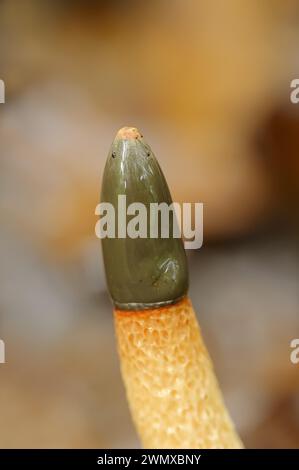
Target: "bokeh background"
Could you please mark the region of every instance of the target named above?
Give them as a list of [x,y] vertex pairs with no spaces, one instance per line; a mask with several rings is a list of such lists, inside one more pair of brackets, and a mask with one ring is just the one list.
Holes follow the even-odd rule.
[[6,103],[0,106],[0,336],[6,343],[6,364],[0,364],[0,447],[139,447],[139,443],[132,425],[119,372],[110,302],[106,291],[99,240],[94,236],[95,207],[99,199],[101,177],[107,152],[117,129],[128,124],[140,128],[158,157],[176,201],[204,202],[204,247],[197,252],[189,252],[192,297],[229,409],[247,447],[299,447],[299,367],[290,362],[290,340],[299,337],[298,259],[299,139],[299,105],[290,104],[290,81],[298,76],[299,4],[294,0],[195,1],[183,0],[142,2],[135,0],[90,1],[2,0],[0,4],[0,76],[6,83]]

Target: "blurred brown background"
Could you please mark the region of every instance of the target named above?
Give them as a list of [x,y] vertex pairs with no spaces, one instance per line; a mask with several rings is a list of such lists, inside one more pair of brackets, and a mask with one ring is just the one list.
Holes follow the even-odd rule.
[[6,364],[0,366],[0,447],[139,447],[127,407],[116,352],[110,302],[106,292],[99,241],[94,236],[94,210],[99,198],[101,176],[108,149],[117,129],[125,125],[139,126],[155,152],[168,180],[175,201],[204,201],[204,247],[196,253],[189,252],[192,296],[230,411],[247,447],[299,447],[299,367],[290,363],[290,341],[299,336],[298,262],[299,136],[299,105],[290,105],[290,81],[299,77],[298,43],[299,37],[299,3],[294,0],[195,1],[185,0],[140,2],[132,0],[88,1],[3,0],[0,4],[0,77],[6,83],[6,103],[0,106],[0,212],[0,338],[6,342]]

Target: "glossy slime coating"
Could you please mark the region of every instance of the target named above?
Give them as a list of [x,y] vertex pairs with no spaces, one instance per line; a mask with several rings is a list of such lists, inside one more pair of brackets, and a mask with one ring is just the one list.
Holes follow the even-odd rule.
[[[116,307],[123,310],[146,309],[174,303],[186,295],[188,288],[188,274],[186,257],[182,240],[172,236],[173,220],[170,216],[169,230],[170,238],[150,238],[149,233],[149,214],[147,224],[147,238],[118,238],[116,224],[116,238],[106,238],[102,239],[103,254],[108,288],[112,299]],[[127,208],[131,203],[137,202],[142,203],[146,206],[148,215],[150,203],[166,203],[170,205],[172,201],[166,181],[159,165],[149,146],[145,142],[137,129],[126,127],[119,131],[111,147],[107,160],[103,176],[101,202],[108,202],[112,204],[117,215],[118,209],[118,195],[126,195]]]

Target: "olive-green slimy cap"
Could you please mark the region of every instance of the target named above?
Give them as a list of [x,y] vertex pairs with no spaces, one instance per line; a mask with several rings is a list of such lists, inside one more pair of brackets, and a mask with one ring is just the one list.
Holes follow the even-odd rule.
[[[165,203],[169,206],[173,202],[166,181],[159,165],[150,148],[136,128],[132,127],[125,127],[118,132],[109,152],[103,176],[101,202],[109,203],[114,207],[116,226],[111,228],[110,237],[115,227],[115,238],[106,237],[102,239],[103,254],[108,288],[113,301],[116,307],[124,310],[154,308],[176,302],[186,295],[188,288],[188,273],[186,256],[182,239],[173,236],[173,227],[176,222],[175,216],[170,210],[169,225],[169,238],[162,238],[161,218],[159,220],[157,238],[151,237],[151,203]],[[127,215],[125,227],[121,226],[124,214],[124,198],[127,208],[133,203],[142,203],[146,209],[146,215],[140,211],[132,211],[132,215]],[[134,225],[136,238],[132,238],[123,232],[131,221]],[[145,239],[141,237],[141,224],[144,230],[146,225]],[[137,224],[136,213],[139,218]]]

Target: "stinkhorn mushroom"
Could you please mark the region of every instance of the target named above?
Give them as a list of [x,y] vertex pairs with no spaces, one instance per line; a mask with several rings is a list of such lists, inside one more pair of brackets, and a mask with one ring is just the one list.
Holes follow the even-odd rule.
[[[169,238],[162,237],[160,231],[158,238],[151,237],[148,227],[146,237],[126,237],[118,219],[115,229],[115,236],[102,238],[103,255],[108,288],[114,305],[114,315],[121,369],[132,417],[144,447],[149,448],[241,448],[242,444],[227,411],[191,302],[188,297],[188,275],[187,262],[182,239],[171,236],[175,219],[170,220]],[[170,192],[160,167],[150,148],[136,128],[126,127],[118,132],[109,153],[103,176],[101,202],[110,203],[118,212],[119,208],[119,195],[125,195],[127,204],[142,203],[148,208],[151,203],[172,203]]]

